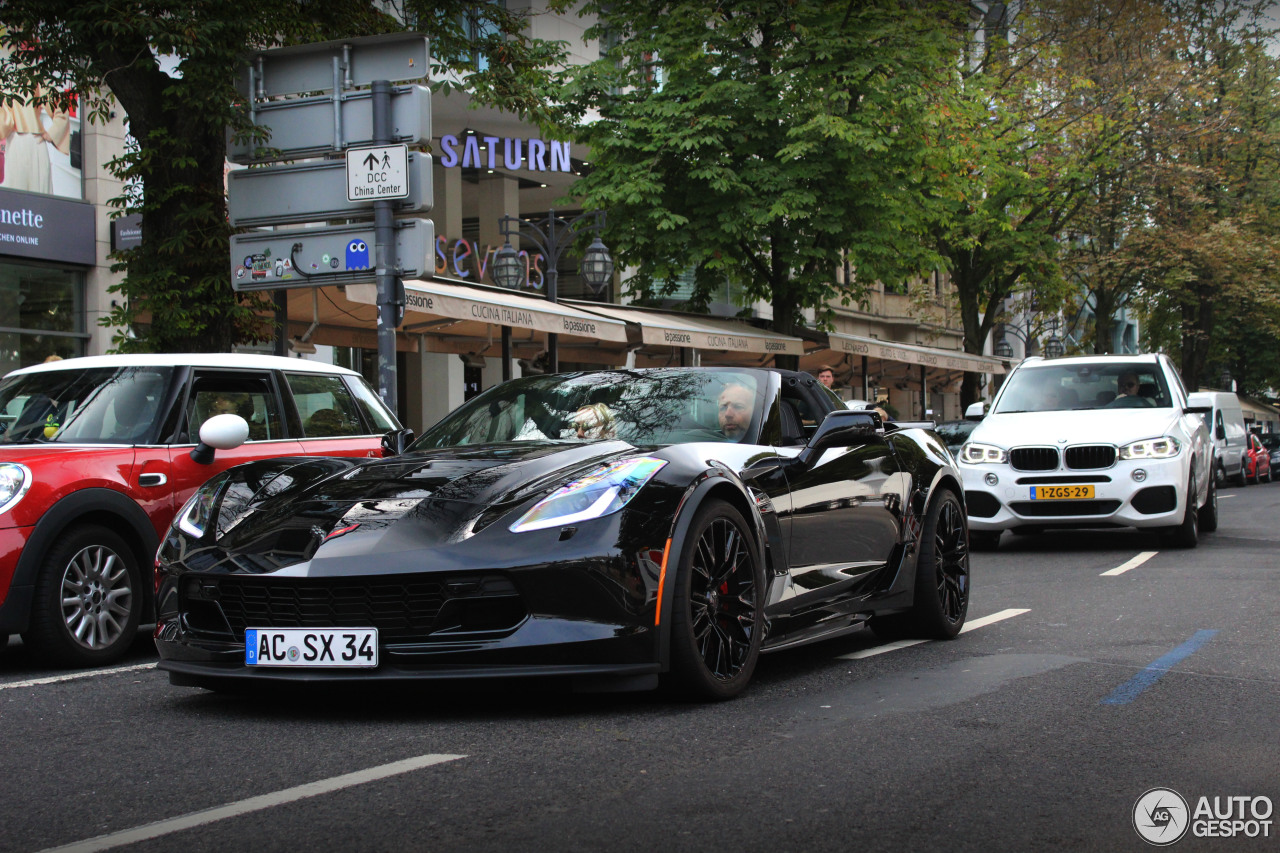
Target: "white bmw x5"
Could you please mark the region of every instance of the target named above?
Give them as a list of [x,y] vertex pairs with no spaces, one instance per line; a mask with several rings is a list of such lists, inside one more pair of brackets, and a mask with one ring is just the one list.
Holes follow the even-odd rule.
[[[1217,525],[1217,497],[1211,462],[1211,440],[1202,416],[1208,409],[1191,406],[1180,375],[1166,355],[1068,357],[1050,360],[1031,357],[1013,369],[959,454],[959,467],[964,479],[972,547],[994,549],[1002,531],[1037,532],[1047,529],[1126,527],[1161,530],[1177,547],[1196,547],[1201,531],[1213,531]],[[970,415],[981,414],[982,403],[972,405]]]

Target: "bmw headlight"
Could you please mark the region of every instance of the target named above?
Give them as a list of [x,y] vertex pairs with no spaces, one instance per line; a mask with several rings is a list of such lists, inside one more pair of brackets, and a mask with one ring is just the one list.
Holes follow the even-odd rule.
[[969,442],[962,446],[959,456],[961,461],[971,464],[990,463],[1006,463],[1008,459],[1008,453],[1005,449],[991,445]]
[[1162,459],[1176,457],[1181,449],[1181,444],[1175,437],[1165,436],[1133,442],[1120,448],[1118,454],[1120,459]]
[[609,463],[558,489],[536,504],[509,528],[511,532],[527,532],[599,518],[621,510],[651,478],[667,464],[664,460],[648,457],[640,457]]
[[173,523],[176,528],[189,536],[199,539],[203,537],[213,513],[219,492],[227,479],[223,474],[207,482],[197,490],[178,512]]
[[4,513],[18,503],[30,487],[32,480],[30,472],[25,466],[15,463],[0,463],[0,513]]

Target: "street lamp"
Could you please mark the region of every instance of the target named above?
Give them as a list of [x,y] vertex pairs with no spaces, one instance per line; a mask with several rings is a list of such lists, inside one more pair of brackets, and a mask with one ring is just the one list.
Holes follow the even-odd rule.
[[[558,264],[562,252],[571,245],[583,227],[593,232],[594,238],[584,255],[580,268],[583,278],[594,293],[601,293],[611,280],[614,270],[614,261],[599,236],[605,225],[605,212],[591,211],[569,218],[557,216],[552,209],[544,219],[533,221],[508,215],[500,218],[500,232],[508,241],[494,256],[494,280],[502,287],[514,289],[526,279],[524,265],[509,240],[512,234],[531,242],[547,259],[547,299],[553,303],[558,301]],[[549,372],[558,372],[558,334],[548,333]]]
[[1227,391],[1233,390],[1232,385],[1232,376],[1229,370],[1225,366],[1220,376],[1220,383],[1222,388]]

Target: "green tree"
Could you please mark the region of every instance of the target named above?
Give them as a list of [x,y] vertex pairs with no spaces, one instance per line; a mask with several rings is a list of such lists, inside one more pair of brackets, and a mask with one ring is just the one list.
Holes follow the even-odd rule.
[[1090,109],[1089,128],[1083,139],[1115,137],[1111,150],[1086,165],[1088,176],[1081,207],[1064,232],[1062,266],[1074,288],[1067,314],[1079,317],[1085,313],[1074,308],[1087,306],[1092,313],[1087,326],[1069,329],[1087,351],[1099,354],[1113,352],[1115,320],[1120,311],[1130,306],[1144,282],[1158,276],[1164,264],[1150,216],[1168,166],[1161,154],[1177,129],[1160,120],[1165,109],[1186,87],[1185,67],[1175,58],[1183,41],[1162,3],[1141,1],[1108,6],[1086,5],[1084,12],[1091,24],[1072,40],[1072,52],[1084,68],[1076,95]]
[[523,34],[524,20],[497,4],[447,0],[407,0],[393,18],[374,0],[263,0],[249,4],[219,0],[176,3],[163,0],[6,0],[0,7],[0,46],[10,51],[0,62],[0,98],[35,99],[41,86],[55,102],[78,96],[90,120],[101,120],[116,102],[125,110],[134,145],[109,166],[126,183],[127,193],[118,202],[120,211],[142,213],[143,245],[120,255],[127,275],[117,289],[126,298],[105,323],[128,328],[146,318],[145,333],[138,339],[117,338],[116,345],[124,351],[225,351],[235,344],[264,339],[271,333],[260,297],[234,294],[228,278],[229,235],[224,184],[226,128],[247,132],[247,118],[234,88],[234,77],[248,50],[404,29],[405,18],[431,37],[432,61],[439,69],[465,75],[479,102],[539,115],[543,106],[541,68],[559,57],[559,46],[529,41]]
[[[934,237],[955,285],[967,351],[979,354],[1011,296],[1050,314],[1068,303],[1075,287],[1063,267],[1063,246],[1072,233],[1080,234],[1082,211],[1092,207],[1100,220],[1105,217],[1109,193],[1124,194],[1124,188],[1107,184],[1111,176],[1124,176],[1143,155],[1132,143],[1155,99],[1146,96],[1152,83],[1141,76],[1159,47],[1143,48],[1133,42],[1159,10],[1148,0],[1122,0],[1104,7],[1086,0],[1049,0],[1027,5],[1017,18],[992,17],[970,32],[974,42],[963,51],[969,59],[963,87],[967,108],[953,112],[943,133],[969,148],[968,167],[956,173],[946,216],[939,221]],[[960,394],[965,405],[979,398],[978,376],[966,373]],[[1090,240],[1114,240],[1094,223],[1084,223]],[[998,6],[1006,17],[1015,6]]]
[[[955,60],[949,35],[956,4],[887,1],[831,3],[814,0],[691,1],[650,3],[586,2],[584,9],[599,16],[593,34],[612,47],[599,62],[565,71],[562,98],[567,107],[562,130],[591,148],[591,172],[573,187],[585,206],[608,211],[610,245],[618,258],[638,271],[627,285],[643,299],[671,293],[681,275],[694,271],[693,308],[705,307],[708,295],[727,280],[743,287],[746,298],[771,303],[775,330],[790,334],[806,308],[824,309],[829,299],[857,300],[872,281],[902,282],[939,263],[921,238],[933,215],[937,175],[944,172],[950,152],[937,147],[932,130],[954,87]],[[835,272],[846,265],[856,271],[856,282],[838,289]]]
[[1244,344],[1271,339],[1271,349],[1280,326],[1277,302],[1280,292],[1280,173],[1276,168],[1280,142],[1280,61],[1268,51],[1277,33],[1266,25],[1271,3],[1224,4],[1205,0],[1187,0],[1168,5],[1186,38],[1178,56],[1189,82],[1160,118],[1171,130],[1164,133],[1160,156],[1165,174],[1150,215],[1156,229],[1150,242],[1161,265],[1140,293],[1151,341],[1179,357],[1183,379],[1191,387],[1216,380],[1219,366],[1228,366],[1237,377],[1250,375],[1245,363],[1256,357],[1260,364],[1272,360],[1272,354],[1250,353]]

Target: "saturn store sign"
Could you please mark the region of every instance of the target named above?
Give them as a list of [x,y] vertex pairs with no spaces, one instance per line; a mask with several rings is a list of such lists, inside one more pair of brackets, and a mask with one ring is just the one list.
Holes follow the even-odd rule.
[[509,138],[468,134],[460,140],[457,136],[447,135],[441,137],[441,165],[446,168],[471,168],[517,170],[526,170],[540,172],[572,172],[570,143],[538,139]]

